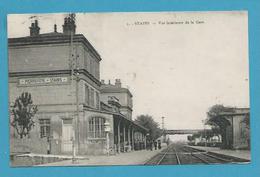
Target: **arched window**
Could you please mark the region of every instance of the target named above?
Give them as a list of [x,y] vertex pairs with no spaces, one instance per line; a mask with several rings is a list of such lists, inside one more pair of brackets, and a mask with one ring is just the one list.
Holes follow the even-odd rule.
[[94,117],[89,120],[89,130],[88,134],[89,136],[87,137],[92,138],[105,138],[105,128],[104,130],[105,119],[101,117]]

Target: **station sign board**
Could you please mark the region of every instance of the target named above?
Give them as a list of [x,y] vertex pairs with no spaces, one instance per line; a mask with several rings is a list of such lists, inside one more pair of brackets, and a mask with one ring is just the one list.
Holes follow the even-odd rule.
[[65,84],[69,83],[69,78],[67,77],[39,77],[37,78],[22,78],[18,80],[18,85],[21,86],[26,86],[43,85],[50,85],[61,84]]

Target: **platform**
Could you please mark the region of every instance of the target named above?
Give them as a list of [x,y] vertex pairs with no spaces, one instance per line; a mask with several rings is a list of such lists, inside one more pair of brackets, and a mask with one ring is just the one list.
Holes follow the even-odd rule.
[[72,163],[72,160],[66,160],[52,163],[48,163],[36,166],[98,166],[117,165],[142,165],[148,160],[161,151],[162,149],[160,150],[152,150],[154,151],[146,150],[136,151],[118,154],[117,155],[105,156],[88,156],[84,159],[79,159],[74,163]]
[[77,160],[77,162],[73,163],[72,164],[72,160],[67,160],[51,163],[42,164],[36,166],[98,166],[117,165],[142,165],[147,161],[164,149],[165,149],[167,145],[166,144],[162,144],[162,148],[159,150],[152,150],[154,151],[148,150],[144,150],[128,152],[118,154],[109,156],[104,155],[100,156],[86,156],[83,158]]
[[249,150],[233,150],[221,149],[217,147],[212,147],[196,146],[188,146],[190,147],[201,150],[205,150],[205,151],[223,155],[230,156],[242,159],[249,160],[250,162],[251,158],[251,154]]

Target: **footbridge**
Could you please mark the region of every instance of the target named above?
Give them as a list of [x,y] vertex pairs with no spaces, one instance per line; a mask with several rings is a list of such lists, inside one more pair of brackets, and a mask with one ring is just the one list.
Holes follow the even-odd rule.
[[209,129],[174,129],[170,130],[164,130],[163,133],[165,135],[169,134],[168,135],[183,134],[191,134],[200,133],[205,132],[203,133],[207,132],[211,132],[213,130]]

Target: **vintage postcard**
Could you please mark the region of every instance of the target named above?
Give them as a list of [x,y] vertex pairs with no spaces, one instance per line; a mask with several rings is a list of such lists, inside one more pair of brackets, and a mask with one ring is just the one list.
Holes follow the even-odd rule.
[[165,12],[93,13],[8,14],[8,39],[9,95],[10,163],[11,167],[30,166],[81,166],[126,165],[170,165],[201,164],[250,164],[250,127],[249,82],[248,33],[248,11],[210,11],[208,12]]

